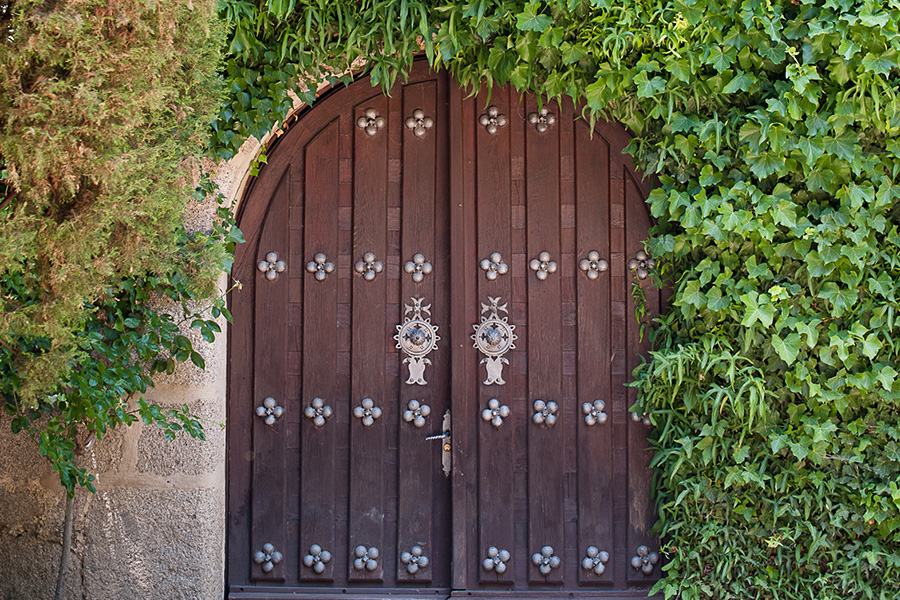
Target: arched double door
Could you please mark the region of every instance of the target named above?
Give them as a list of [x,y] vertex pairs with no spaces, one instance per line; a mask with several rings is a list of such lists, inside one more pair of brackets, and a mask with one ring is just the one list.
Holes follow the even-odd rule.
[[539,107],[535,98],[504,89],[469,98],[443,73],[434,74],[419,62],[408,81],[385,96],[364,80],[330,93],[288,126],[242,203],[238,220],[248,242],[238,247],[234,275],[243,285],[231,298],[234,320],[229,339],[227,584],[229,598],[465,598],[643,597],[659,573],[644,423],[631,419],[632,390],[624,386],[646,345],[635,317],[632,284],[643,285],[649,314],[658,313],[659,297],[635,269],[650,222],[644,200],[649,190],[621,151],[629,139],[621,126],[600,123],[592,132],[568,104]]

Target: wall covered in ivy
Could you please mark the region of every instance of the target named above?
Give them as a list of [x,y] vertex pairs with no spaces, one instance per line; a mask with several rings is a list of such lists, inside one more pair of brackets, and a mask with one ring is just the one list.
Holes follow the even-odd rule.
[[636,410],[651,414],[660,533],[667,542],[668,563],[658,589],[671,598],[894,598],[900,578],[900,452],[897,297],[900,274],[900,142],[900,34],[900,5],[896,1],[810,0],[660,0],[452,1],[379,0],[324,2],[308,0],[225,0],[220,13],[232,24],[227,72],[230,96],[214,127],[214,147],[222,158],[232,155],[247,136],[260,137],[288,113],[288,88],[311,102],[317,79],[340,80],[354,61],[364,60],[374,82],[388,86],[407,71],[417,52],[471,86],[506,85],[578,102],[586,119],[619,119],[636,134],[629,150],[646,173],[660,182],[648,201],[658,224],[647,246],[660,265],[655,276],[674,290],[671,311],[654,327],[655,353],[634,376],[641,395]]

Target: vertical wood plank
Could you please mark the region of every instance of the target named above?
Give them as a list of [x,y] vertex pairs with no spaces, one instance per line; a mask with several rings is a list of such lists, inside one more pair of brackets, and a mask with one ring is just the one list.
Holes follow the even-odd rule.
[[[337,437],[343,433],[334,413],[348,411],[347,400],[337,396],[335,382],[337,369],[336,352],[338,272],[328,273],[323,281],[317,281],[313,273],[305,272],[305,305],[312,308],[303,314],[304,337],[303,360],[304,381],[301,410],[318,407],[320,411],[330,410],[331,416],[319,427],[312,418],[304,417],[302,425],[301,468],[300,543],[299,547],[300,579],[331,582],[334,578],[335,557],[343,551],[335,535],[335,446]],[[335,120],[308,143],[305,153],[305,195],[308,201],[305,213],[305,227],[304,260],[309,263],[318,252],[324,254],[329,262],[336,265],[338,258],[338,212],[333,208],[339,204],[339,177],[340,120]],[[332,560],[321,563],[325,570],[317,574],[315,563],[307,567],[302,561],[314,544],[332,555]]]
[[[612,523],[613,487],[612,423],[609,416],[612,411],[610,379],[610,271],[598,272],[598,279],[591,279],[577,265],[578,261],[587,259],[589,252],[597,251],[603,261],[610,262],[609,217],[609,146],[605,139],[595,133],[591,140],[591,129],[581,121],[576,126],[577,250],[576,254],[578,323],[578,431],[577,444],[578,466],[578,549],[580,558],[587,557],[587,549],[592,546],[610,555],[610,560],[602,564],[604,572],[598,576],[593,570],[579,568],[579,580],[583,585],[612,581],[615,570]],[[592,404],[597,400],[604,401],[606,421],[589,426],[585,422],[585,415],[580,408],[584,403]]]
[[[556,424],[551,427],[531,423],[528,428],[528,450],[529,554],[540,553],[543,547],[552,547],[554,556],[561,560],[565,545],[563,517],[565,429],[559,421],[572,414],[562,400],[562,370],[561,275],[558,269],[541,281],[530,268],[528,274],[528,393],[529,416],[534,413],[533,402],[557,403]],[[528,261],[535,259],[543,252],[548,252],[550,260],[560,263],[559,132],[558,124],[541,133],[530,123],[526,128],[527,233]],[[529,571],[529,582],[562,583],[564,570],[561,566],[543,574],[538,566],[531,564]],[[538,111],[536,99],[527,97],[525,115]]]
[[[386,428],[390,426],[394,408],[385,396],[386,307],[387,275],[383,270],[369,282],[360,274],[354,273],[352,284],[352,336],[350,413],[368,397],[383,414],[366,428],[361,419],[350,417],[350,440],[349,552],[358,546],[377,548],[380,556],[375,570],[355,569],[350,562],[348,579],[352,581],[379,581],[383,580],[385,559],[391,555],[385,545],[385,467],[387,460]],[[370,253],[387,266],[387,197],[389,124],[372,135],[357,126],[354,135],[353,232],[354,238],[352,262],[362,261],[365,254]],[[387,122],[388,104],[386,97],[376,96],[356,106],[353,121],[365,116],[365,111],[372,109]]]
[[[251,559],[269,543],[283,556],[278,562],[271,561],[272,568],[268,573],[262,568],[270,563],[252,564],[252,576],[254,580],[282,581],[285,576],[285,486],[284,457],[287,421],[283,416],[272,425],[267,425],[262,418],[254,418],[252,427],[253,453]],[[257,324],[254,343],[254,386],[253,409],[262,404],[265,398],[272,397],[283,408],[286,403],[286,392],[288,345],[287,328],[268,318],[272,314],[287,316],[290,271],[281,273],[273,280],[267,280],[262,272],[257,270],[255,277],[255,320]],[[289,166],[284,172],[275,191],[263,225],[258,248],[258,260],[263,260],[269,252],[277,253],[279,259],[287,260],[289,256]],[[289,264],[286,268],[293,270],[303,266]]]

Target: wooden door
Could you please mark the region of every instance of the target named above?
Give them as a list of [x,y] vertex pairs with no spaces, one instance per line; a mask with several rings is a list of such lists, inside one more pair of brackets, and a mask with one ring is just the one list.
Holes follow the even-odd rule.
[[[634,273],[627,267],[647,233],[646,189],[621,151],[629,138],[619,126],[603,125],[592,132],[567,109],[550,104],[543,115],[534,98],[496,90],[487,106],[419,63],[408,81],[384,97],[365,80],[331,93],[289,125],[242,203],[239,219],[247,240],[236,255],[235,274],[243,288],[233,296],[229,362],[227,583],[229,598],[544,597],[579,595],[614,598],[641,595],[658,575],[656,540],[649,533],[653,521],[644,425],[628,418],[634,395],[623,385],[647,343],[638,338],[631,291]],[[650,314],[658,309],[658,296],[644,283]],[[630,566],[642,545],[645,571]]]

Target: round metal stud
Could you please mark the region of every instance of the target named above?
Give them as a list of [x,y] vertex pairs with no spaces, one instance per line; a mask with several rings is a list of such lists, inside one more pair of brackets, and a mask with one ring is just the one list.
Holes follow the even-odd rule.
[[532,556],[532,563],[539,568],[540,574],[547,575],[554,569],[558,569],[561,563],[561,559],[554,554],[554,550],[552,546],[543,546],[539,553],[534,553]]
[[413,574],[417,573],[420,569],[424,569],[428,567],[430,561],[427,556],[424,555],[424,549],[417,545],[414,545],[409,552],[402,552],[400,558],[402,563],[406,565],[406,569],[408,573]]
[[333,410],[330,406],[325,404],[325,401],[321,398],[315,397],[311,402],[304,410],[304,416],[312,421],[314,428],[318,429],[324,426],[326,422],[333,414]]
[[487,549],[486,557],[482,562],[483,569],[487,571],[492,571],[498,574],[502,574],[506,572],[511,555],[509,551],[504,549],[499,549],[496,547],[492,546]]
[[557,119],[555,114],[552,113],[545,107],[538,112],[533,112],[528,115],[528,119],[529,123],[533,124],[538,133],[543,133],[547,131],[549,127],[555,124]]
[[502,261],[502,255],[498,252],[492,252],[489,258],[483,259],[480,262],[480,267],[485,273],[486,278],[490,281],[493,281],[497,279],[499,275],[503,275],[507,273],[509,269],[508,265]]
[[642,250],[639,250],[636,254],[634,258],[629,261],[628,266],[632,271],[634,271],[638,278],[642,280],[646,278],[654,267],[656,263],[655,260]]
[[354,550],[354,555],[353,568],[359,571],[365,570],[370,572],[375,571],[378,567],[379,550],[375,547],[367,547],[363,545],[358,545]]
[[404,271],[408,274],[410,274],[412,279],[415,283],[419,283],[423,281],[425,276],[433,271],[433,265],[429,262],[426,261],[424,255],[420,253],[413,254],[412,261],[407,261],[404,265]]
[[362,399],[361,404],[353,409],[353,416],[360,419],[363,426],[367,428],[372,426],[376,420],[380,418],[383,412],[381,408],[374,405],[374,401],[370,398],[367,397]]
[[650,575],[653,573],[654,567],[659,561],[659,555],[655,552],[650,552],[649,548],[644,545],[639,545],[636,550],[636,555],[631,558],[631,565],[635,570],[639,570],[645,575]]
[[631,412],[630,415],[631,420],[636,423],[642,423],[643,425],[648,427],[652,425],[652,423],[647,413],[640,414],[636,412]]
[[354,268],[356,272],[362,276],[364,280],[369,281],[374,280],[377,274],[382,272],[384,267],[383,262],[377,259],[374,253],[370,252],[365,252],[361,260],[356,262]]
[[595,250],[591,250],[588,254],[586,258],[580,260],[578,264],[580,270],[582,270],[589,279],[594,280],[598,279],[601,273],[607,271],[609,268],[609,264],[607,260],[600,258],[599,252]]
[[582,559],[582,568],[593,573],[598,576],[603,574],[606,568],[605,565],[609,560],[610,557],[608,552],[599,550],[596,546],[589,546],[586,551],[586,557]]
[[434,120],[430,117],[426,117],[424,111],[418,108],[413,111],[412,116],[406,119],[405,124],[408,129],[412,129],[416,137],[423,137],[428,129],[432,128],[434,125]]
[[553,401],[546,402],[539,399],[533,402],[534,413],[532,419],[535,424],[541,426],[548,428],[553,427],[557,421],[558,404]]
[[486,114],[482,114],[479,118],[479,123],[484,126],[487,132],[492,135],[496,134],[498,130],[507,124],[507,120],[506,116],[500,113],[496,106],[490,106],[487,110]]
[[491,398],[488,402],[487,408],[483,410],[481,415],[483,420],[490,423],[495,428],[499,429],[502,425],[504,421],[511,413],[510,409],[506,404],[502,405],[497,398]]
[[591,427],[597,424],[605,424],[608,420],[608,415],[604,412],[605,406],[605,401],[597,399],[592,403],[586,402],[582,404],[582,411],[585,416],[584,419],[586,425]]
[[318,253],[314,255],[313,261],[308,262],[306,265],[306,269],[308,272],[314,274],[315,281],[324,281],[328,275],[334,271],[334,264],[327,260],[325,253]]
[[269,426],[273,426],[277,420],[283,416],[284,412],[284,408],[278,405],[276,400],[271,397],[265,398],[260,406],[256,407],[255,412],[256,416],[264,420],[265,424]]
[[357,119],[357,126],[365,131],[368,136],[373,136],[387,124],[383,117],[378,116],[377,111],[373,107],[365,110],[364,114]]
[[283,260],[279,260],[277,252],[268,252],[265,256],[265,258],[257,263],[257,267],[260,272],[264,273],[265,278],[270,281],[273,281],[277,279],[278,275],[286,270],[286,264]]
[[331,560],[332,556],[330,552],[326,550],[323,550],[321,546],[317,544],[312,544],[310,547],[309,553],[303,557],[302,561],[305,567],[312,569],[316,574],[320,574],[324,572],[326,568],[326,564]]
[[542,281],[547,279],[548,275],[557,272],[557,263],[551,260],[549,252],[544,251],[539,254],[537,258],[533,258],[529,263],[530,269],[536,272],[536,277]]
[[253,559],[256,564],[260,565],[263,572],[265,573],[269,573],[273,571],[275,565],[279,564],[283,559],[282,553],[275,550],[275,546],[270,543],[263,544],[262,551],[255,552]]
[[407,405],[407,409],[403,412],[402,417],[405,422],[413,423],[414,427],[419,428],[424,427],[427,418],[431,413],[431,408],[426,404],[422,404],[419,400],[411,399]]

